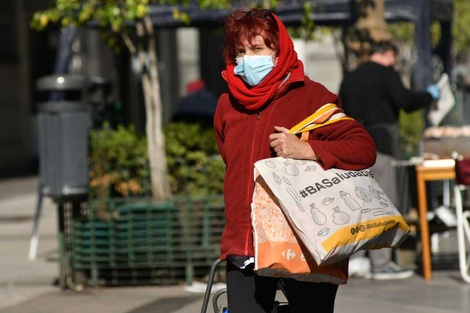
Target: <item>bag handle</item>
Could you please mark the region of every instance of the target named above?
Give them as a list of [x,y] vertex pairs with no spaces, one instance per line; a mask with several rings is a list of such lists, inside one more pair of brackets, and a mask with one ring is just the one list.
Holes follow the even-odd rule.
[[311,115],[293,127],[289,131],[289,133],[294,134],[301,133],[301,141],[307,141],[309,132],[314,129],[328,125],[332,123],[337,122],[343,120],[352,120],[352,118],[345,115],[343,110],[339,108],[333,103],[327,103],[321,107],[315,112]]

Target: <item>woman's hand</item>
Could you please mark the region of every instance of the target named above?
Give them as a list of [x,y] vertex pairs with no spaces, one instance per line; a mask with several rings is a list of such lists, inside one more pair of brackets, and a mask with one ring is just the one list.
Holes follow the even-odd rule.
[[316,154],[308,143],[300,140],[297,136],[293,134],[289,134],[289,130],[285,127],[275,126],[275,132],[269,136],[270,144],[274,151],[278,157],[285,157],[297,159],[302,159],[317,160]]

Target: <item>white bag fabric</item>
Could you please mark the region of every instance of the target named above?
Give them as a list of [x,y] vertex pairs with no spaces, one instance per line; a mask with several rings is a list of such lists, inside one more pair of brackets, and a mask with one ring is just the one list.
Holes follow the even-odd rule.
[[428,116],[430,121],[433,126],[438,126],[442,121],[447,114],[448,114],[455,104],[455,98],[454,98],[450,84],[448,75],[444,72],[437,83],[437,85],[440,91],[440,96],[437,101],[436,110],[429,110]]
[[317,162],[308,160],[296,160],[279,157],[257,161],[254,168],[263,178],[277,199],[287,219],[291,225],[298,239],[305,247],[319,266],[335,263],[362,249],[377,249],[385,247],[393,247],[399,245],[409,232],[409,227],[397,209],[385,194],[374,178],[371,170],[353,171],[334,169],[324,170]]

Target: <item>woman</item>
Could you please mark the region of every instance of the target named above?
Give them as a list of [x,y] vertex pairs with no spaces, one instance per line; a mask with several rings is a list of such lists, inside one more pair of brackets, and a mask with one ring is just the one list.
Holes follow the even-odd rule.
[[[333,167],[356,170],[372,166],[376,156],[374,143],[362,126],[353,120],[338,122],[318,129],[311,133],[308,142],[303,142],[296,135],[288,134],[288,130],[325,104],[333,102],[340,106],[340,99],[320,84],[312,81],[304,75],[303,66],[298,58],[286,29],[277,16],[268,10],[261,9],[237,10],[227,17],[225,24],[226,46],[224,52],[226,67],[222,74],[230,89],[219,98],[214,119],[214,129],[219,150],[226,164],[224,191],[226,210],[226,223],[221,242],[221,259],[227,261],[227,276],[228,304],[230,313],[244,313],[271,312],[279,278],[257,276],[253,271],[253,257],[254,253],[251,220],[251,203],[254,185],[253,178],[253,164],[258,160],[274,156],[316,160],[326,169]],[[315,312],[332,312],[338,286],[329,282],[334,280],[326,278],[324,282],[312,283],[283,278],[291,312],[305,312],[305,308],[315,308]],[[347,277],[347,260],[333,266],[332,275]]]

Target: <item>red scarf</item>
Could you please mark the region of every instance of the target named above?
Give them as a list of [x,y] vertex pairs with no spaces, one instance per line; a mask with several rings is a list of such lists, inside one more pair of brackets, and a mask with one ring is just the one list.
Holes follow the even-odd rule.
[[261,107],[274,97],[279,87],[288,73],[301,65],[301,63],[298,59],[294,47],[293,43],[284,25],[276,15],[271,14],[277,23],[279,30],[279,51],[277,51],[278,59],[276,65],[268,75],[256,86],[249,86],[242,80],[240,76],[234,74],[235,63],[227,64],[226,70],[222,72],[222,76],[228,83],[229,91],[238,102],[248,110],[255,110]]

